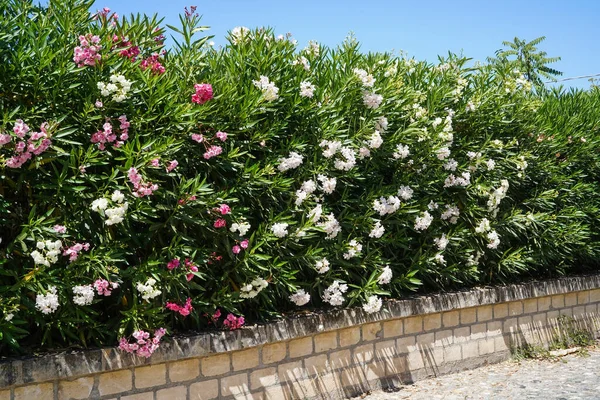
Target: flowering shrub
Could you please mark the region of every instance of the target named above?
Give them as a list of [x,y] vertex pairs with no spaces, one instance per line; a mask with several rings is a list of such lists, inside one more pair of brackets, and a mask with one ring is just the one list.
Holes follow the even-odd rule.
[[210,328],[238,329],[246,323],[300,307],[359,305],[368,313],[380,311],[383,297],[399,297],[420,287],[432,290],[566,273],[577,265],[596,266],[600,249],[597,232],[599,162],[596,153],[600,93],[536,93],[511,64],[467,66],[466,59],[452,55],[434,65],[386,53],[362,54],[352,36],[332,50],[313,42],[303,49],[291,37],[275,36],[270,29],[233,28],[226,47],[216,50],[208,44],[194,7],[186,8],[172,48],[164,48],[165,32],[156,17],[121,18],[107,9],[89,13],[93,0],[51,0],[47,10],[27,1],[9,3],[0,16],[0,175],[0,353],[29,352],[40,347],[119,345],[122,350],[148,358],[166,334]]

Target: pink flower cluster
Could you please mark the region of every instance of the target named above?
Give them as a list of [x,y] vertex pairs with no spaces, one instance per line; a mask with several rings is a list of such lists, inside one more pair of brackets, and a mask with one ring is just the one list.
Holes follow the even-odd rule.
[[178,161],[176,160],[171,160],[166,168],[166,171],[169,172],[170,172],[175,169],[178,165]]
[[193,201],[197,199],[195,195],[193,195],[183,199],[179,199],[178,202],[179,205],[183,205],[187,203],[188,202]]
[[100,150],[105,150],[105,144],[109,143],[113,143],[113,147],[117,148],[123,145],[124,141],[128,139],[128,130],[130,126],[130,122],[127,121],[126,115],[121,115],[118,119],[120,122],[119,130],[120,130],[119,140],[117,140],[117,135],[113,132],[113,128],[111,124],[107,121],[103,126],[103,130],[97,132],[92,135],[91,140],[92,143],[97,144]]
[[63,251],[63,256],[69,256],[69,261],[71,262],[75,261],[79,257],[79,253],[82,251],[89,251],[90,245],[89,243],[82,244],[80,243],[76,243],[76,244]]
[[[18,138],[15,145],[15,152],[13,156],[6,161],[6,166],[10,168],[19,168],[34,155],[39,155],[46,151],[52,143],[49,137],[48,130],[48,125],[45,121],[40,127],[41,132],[34,132],[30,133],[30,128],[21,120],[16,120],[13,130],[14,133]],[[10,134],[0,134],[0,147],[11,142],[12,138]],[[29,133],[29,138],[25,142],[25,135]]]
[[192,134],[191,136],[192,140],[196,141],[198,143],[202,143],[204,140],[204,138],[202,134]]
[[54,226],[53,229],[56,233],[62,234],[66,233],[66,227],[62,225],[58,225],[58,224]]
[[[193,263],[190,259],[186,258],[184,263],[185,267],[188,272],[186,275],[186,279],[188,282],[192,280],[194,276],[193,272],[198,272],[198,267],[195,265]],[[167,268],[171,271],[175,269],[180,267],[181,263],[179,259],[173,259],[167,263]]]
[[223,142],[225,142],[227,138],[227,134],[226,132],[218,131],[215,135],[217,138]]
[[218,229],[221,228],[226,227],[227,224],[225,219],[218,219],[213,223],[214,227]]
[[226,215],[230,213],[231,211],[231,207],[226,204],[221,204],[218,209],[219,211],[222,215]]
[[132,43],[128,39],[124,37],[120,37],[114,34],[112,40],[114,44],[110,49],[123,49],[119,51],[119,56],[129,58],[132,62],[136,60],[136,58],[140,53],[139,46],[132,46]]
[[104,279],[98,279],[93,283],[93,287],[97,290],[98,295],[109,296],[111,295],[113,290],[119,287],[118,283],[114,282],[110,282]]
[[234,254],[238,254],[240,253],[242,249],[247,249],[249,245],[249,241],[246,239],[245,239],[241,241],[239,245],[235,245],[232,247],[232,251]]
[[143,70],[149,69],[154,74],[162,75],[166,71],[164,67],[159,60],[159,54],[153,53],[152,55],[145,59],[140,63],[140,68]]
[[207,151],[203,154],[203,156],[205,159],[209,159],[216,156],[220,155],[222,152],[222,148],[219,146],[212,145],[214,146],[210,146]]
[[126,338],[122,337],[119,341],[119,349],[128,353],[135,354],[142,357],[149,358],[159,347],[161,338],[166,334],[166,330],[164,328],[160,328],[155,331],[153,338],[150,338],[150,333],[142,330],[135,331],[132,335],[136,342],[130,343]]
[[93,19],[95,20],[100,19],[104,23],[108,20],[112,20],[112,26],[116,26],[116,21],[119,17],[117,13],[113,13],[110,17],[108,16],[110,12],[110,8],[106,7],[105,6],[102,10],[98,10],[95,15],[94,13]]
[[189,315],[193,309],[192,303],[192,299],[191,298],[187,298],[185,305],[181,306],[175,303],[171,302],[167,302],[165,306],[165,308],[166,308],[172,311],[177,312],[184,317]]
[[76,63],[78,67],[89,66],[94,66],[101,61],[101,56],[98,52],[103,48],[99,44],[100,40],[99,36],[90,34],[84,35],[86,36],[80,35],[79,38],[80,46],[75,47],[74,52],[73,61]]
[[244,325],[245,321],[244,317],[237,317],[233,314],[229,313],[223,322],[223,325],[231,330],[235,330],[240,328]]
[[141,197],[153,195],[151,194],[158,189],[158,185],[150,182],[143,182],[142,177],[138,172],[136,168],[132,167],[128,173],[128,177],[130,181],[133,185],[135,190],[134,195],[136,197]]
[[194,84],[195,93],[191,98],[192,102],[199,104],[203,104],[212,99],[213,97],[213,89],[211,85],[203,83],[203,84]]

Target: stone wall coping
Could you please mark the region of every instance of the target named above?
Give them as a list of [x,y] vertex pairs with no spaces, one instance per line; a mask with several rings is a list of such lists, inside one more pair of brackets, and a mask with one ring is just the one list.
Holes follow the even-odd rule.
[[379,313],[368,314],[359,308],[333,309],[295,315],[261,325],[248,326],[238,330],[200,333],[192,336],[183,336],[165,340],[151,358],[147,359],[121,352],[116,347],[46,354],[39,356],[7,359],[0,361],[0,389],[8,387],[61,379],[72,379],[82,376],[151,364],[156,364],[239,350],[274,342],[278,342],[367,323],[494,304],[600,288],[600,274],[586,276],[566,277],[557,279],[491,287],[480,287],[462,291],[422,295],[400,300],[387,300]]

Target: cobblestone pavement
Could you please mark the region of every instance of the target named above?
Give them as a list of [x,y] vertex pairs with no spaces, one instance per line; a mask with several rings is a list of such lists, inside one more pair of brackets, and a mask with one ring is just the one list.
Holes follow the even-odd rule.
[[472,370],[421,381],[411,385],[402,386],[397,392],[389,393],[378,391],[364,397],[365,400],[432,399],[454,400],[461,399],[512,399],[516,400],[527,399],[559,400],[584,399],[600,399],[600,349],[597,347],[589,350],[589,356],[569,355],[555,360],[539,360],[509,361]]

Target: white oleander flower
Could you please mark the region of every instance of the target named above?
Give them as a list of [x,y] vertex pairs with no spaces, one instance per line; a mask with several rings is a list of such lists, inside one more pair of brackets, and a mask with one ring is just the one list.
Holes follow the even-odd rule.
[[46,294],[36,294],[36,309],[45,314],[49,314],[53,313],[58,309],[59,305],[59,301],[56,288],[55,286],[50,286]]
[[378,284],[382,285],[391,283],[390,282],[393,277],[393,273],[391,269],[387,264],[383,269],[381,274],[378,279]]
[[348,247],[346,253],[343,254],[343,258],[347,260],[354,257],[358,256],[362,251],[362,244],[357,241],[357,240],[353,239],[348,243]]
[[404,200],[409,200],[412,198],[414,191],[408,186],[403,186],[405,185],[401,186],[400,187],[398,191],[398,196]]
[[268,282],[262,278],[258,277],[260,278],[256,278],[248,284],[241,287],[240,290],[240,297],[245,299],[252,298],[256,297],[260,292],[268,286]]
[[374,238],[381,238],[383,235],[385,231],[385,228],[382,226],[380,221],[377,221],[375,225],[372,229],[370,233],[369,232],[369,237]]
[[288,233],[287,229],[289,225],[290,224],[284,223],[275,223],[271,228],[272,233],[277,237],[282,238],[289,234]]
[[278,169],[280,172],[284,172],[290,169],[294,169],[299,167],[303,162],[303,156],[295,152],[290,152],[288,158],[281,158],[277,161],[279,162]]
[[238,231],[240,236],[245,236],[251,226],[250,224],[246,222],[241,222],[243,223],[233,223],[230,228],[230,232],[234,232]]
[[296,304],[296,306],[302,306],[306,304],[310,301],[310,294],[306,293],[304,289],[299,289],[296,293],[290,296],[289,297],[290,300]]
[[332,305],[333,306],[337,306],[342,305],[345,300],[343,295],[348,289],[348,285],[344,284],[337,280],[335,280],[324,292],[322,297],[323,301]]
[[321,259],[316,262],[315,267],[317,271],[319,274],[323,274],[330,270],[330,264],[328,260],[325,258]]
[[315,86],[311,83],[308,81],[304,81],[300,83],[300,95],[303,97],[312,98],[314,95]]
[[393,153],[393,157],[396,159],[403,159],[407,158],[410,154],[409,147],[406,145],[398,144],[396,150],[397,151]]
[[83,285],[79,286],[73,286],[72,290],[74,294],[73,298],[73,302],[78,305],[83,306],[92,304],[94,296],[94,290],[92,285]]
[[441,234],[443,235],[439,238],[434,238],[434,242],[439,250],[441,251],[445,249],[447,246],[449,242],[450,241],[446,238],[445,234]]
[[152,299],[158,296],[162,293],[159,289],[155,288],[155,284],[158,282],[153,278],[148,278],[145,283],[139,282],[136,283],[136,288],[141,294],[143,299],[148,302]]
[[317,226],[321,227],[327,234],[326,239],[332,239],[336,237],[341,231],[341,227],[339,223],[336,219],[333,213],[332,213],[327,216],[325,221],[317,224]]
[[375,313],[380,311],[382,306],[382,300],[378,297],[374,295],[368,298],[367,303],[363,303],[363,309],[366,313],[370,314]]
[[416,217],[414,227],[415,230],[422,231],[426,230],[429,227],[433,220],[433,217],[426,211],[424,211],[421,216]]

